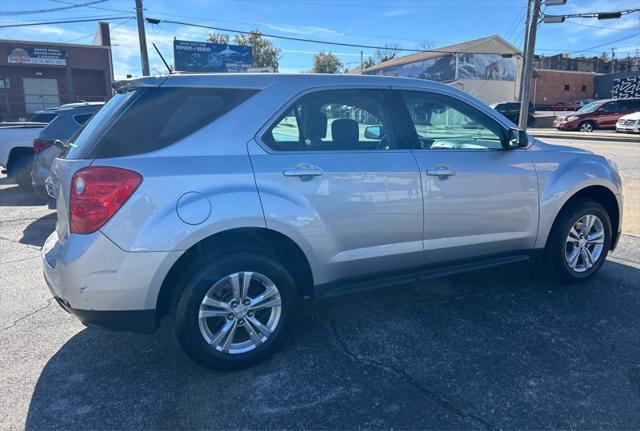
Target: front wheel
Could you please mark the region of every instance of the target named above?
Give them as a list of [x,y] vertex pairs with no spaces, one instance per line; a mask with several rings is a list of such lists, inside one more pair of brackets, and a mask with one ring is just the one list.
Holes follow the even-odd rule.
[[545,252],[546,261],[554,277],[558,281],[566,283],[573,283],[585,281],[594,275],[603,265],[611,245],[611,221],[606,209],[596,202],[591,200],[580,200],[562,211],[551,232]]
[[278,261],[262,253],[248,252],[238,252],[206,262],[187,279],[175,312],[175,326],[178,340],[189,357],[199,364],[212,369],[227,370],[244,368],[264,360],[275,352],[289,333],[294,320],[298,297],[293,279],[289,273]]
[[594,124],[590,121],[585,121],[579,124],[579,131],[581,132],[585,132],[589,133],[594,131]]

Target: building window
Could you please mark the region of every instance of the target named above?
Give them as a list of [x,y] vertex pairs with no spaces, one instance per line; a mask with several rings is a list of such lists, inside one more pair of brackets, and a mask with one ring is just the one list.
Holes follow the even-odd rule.
[[581,88],[581,92],[585,92],[587,91],[587,87],[586,85],[582,85]]
[[564,91],[570,91],[570,86],[569,84],[565,84],[564,87]]

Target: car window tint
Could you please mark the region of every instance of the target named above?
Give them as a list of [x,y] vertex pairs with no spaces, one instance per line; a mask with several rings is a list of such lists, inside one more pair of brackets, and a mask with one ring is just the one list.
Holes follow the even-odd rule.
[[79,125],[84,125],[82,124],[86,123],[89,119],[94,114],[92,113],[88,114],[82,114],[76,115],[73,117],[75,122]]
[[464,102],[453,98],[432,93],[412,91],[403,91],[402,95],[419,139],[419,145],[420,149],[441,150],[474,150],[503,149],[502,143],[504,131],[501,126],[485,114]]
[[68,145],[72,148],[66,153],[67,158],[97,158],[118,157],[149,152],[166,147],[195,132],[230,111],[255,94],[258,90],[203,88],[160,87],[136,89],[117,95],[103,107],[76,138]]
[[303,96],[288,109],[263,136],[263,140],[274,150],[283,151],[319,151],[388,150],[397,148],[392,132],[390,116],[386,109],[387,105],[383,91],[365,89],[353,90],[332,90],[316,92]]
[[606,112],[615,112],[619,109],[619,105],[618,102],[608,102],[610,103],[606,103],[603,107],[603,111]]

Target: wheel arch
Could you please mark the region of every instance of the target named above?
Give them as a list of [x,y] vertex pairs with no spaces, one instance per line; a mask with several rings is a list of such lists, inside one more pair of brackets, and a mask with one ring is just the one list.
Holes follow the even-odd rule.
[[[560,208],[554,218],[554,221],[548,233],[552,232],[566,210],[576,202],[580,200],[592,200],[597,202],[604,207],[609,215],[611,222],[612,235],[611,246],[612,251],[616,246],[619,234],[621,219],[621,211],[619,207],[618,200],[614,192],[606,186],[600,185],[590,185],[579,190],[570,196]],[[545,243],[548,241],[548,234]]]
[[198,242],[185,251],[170,268],[161,285],[156,302],[156,315],[158,320],[169,313],[174,299],[178,293],[179,277],[195,260],[204,255],[210,255],[214,257],[233,251],[251,250],[265,252],[275,257],[290,270],[299,288],[299,294],[303,297],[309,297],[313,296],[314,279],[309,260],[299,245],[289,237],[279,232],[266,228],[237,228],[216,233]]
[[17,162],[23,157],[33,157],[34,153],[32,147],[15,147],[11,149],[7,158],[7,175],[10,177],[14,176]]

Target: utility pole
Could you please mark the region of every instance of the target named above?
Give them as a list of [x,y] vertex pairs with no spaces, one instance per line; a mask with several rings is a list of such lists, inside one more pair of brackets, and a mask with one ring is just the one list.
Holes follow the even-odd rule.
[[364,65],[363,52],[361,49],[360,53],[361,65],[361,71],[365,70],[364,69]]
[[[532,0],[527,0],[527,10],[526,19],[524,25],[524,35],[525,35],[524,39],[523,52],[527,52],[526,51],[528,45],[529,35],[529,27],[532,5]],[[523,57],[523,62],[522,66],[520,87],[518,100],[522,102],[522,96],[523,96],[522,92],[523,88],[522,82],[525,72],[525,62]]]
[[613,46],[611,49],[611,73],[614,73],[615,71],[615,49]]
[[521,81],[521,103],[519,117],[519,126],[522,130],[526,130],[529,110],[530,92],[531,83],[533,68],[534,52],[535,48],[537,28],[539,21],[541,4],[542,0],[530,0],[533,4],[532,10],[530,18],[530,23],[528,33],[527,45],[525,50],[524,71]]
[[144,21],[142,0],[135,0],[136,8],[136,12],[138,31],[142,72],[142,76],[150,76],[149,68],[149,64]]

